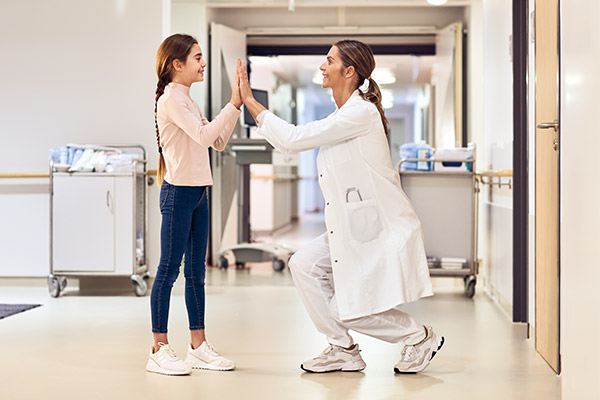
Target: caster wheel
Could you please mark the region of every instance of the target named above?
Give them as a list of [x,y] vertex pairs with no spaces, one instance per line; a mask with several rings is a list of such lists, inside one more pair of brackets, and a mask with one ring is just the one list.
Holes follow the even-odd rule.
[[475,295],[476,279],[474,276],[470,276],[465,278],[465,295],[467,298],[471,298]]
[[235,265],[236,265],[236,269],[245,269],[245,263],[241,262],[236,262]]
[[278,272],[280,272],[284,270],[285,268],[285,263],[284,261],[279,259],[275,259],[272,263],[273,269]]
[[[60,282],[58,277],[54,276],[48,278],[48,286],[49,292],[52,297],[57,298],[60,296],[61,290],[61,282]],[[66,278],[65,281],[66,283]]]
[[60,289],[61,293],[66,288],[67,284],[67,279],[64,277],[59,277]]
[[227,269],[228,267],[228,260],[224,256],[220,256],[218,260],[217,265],[218,269]]
[[136,296],[141,297],[145,296],[148,290],[148,286],[146,282],[146,280],[142,279],[140,280],[133,281],[134,288],[134,292]]

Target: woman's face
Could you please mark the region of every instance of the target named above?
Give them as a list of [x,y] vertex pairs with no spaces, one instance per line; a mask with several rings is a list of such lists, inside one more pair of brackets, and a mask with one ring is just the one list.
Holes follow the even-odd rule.
[[200,82],[204,80],[204,71],[207,64],[203,59],[203,55],[201,50],[198,44],[193,44],[184,64],[182,64],[182,68],[178,72],[181,81],[191,84],[195,82]]
[[319,67],[323,75],[323,79],[322,88],[331,88],[343,86],[345,82],[344,74],[345,68],[341,60],[338,48],[336,46],[332,46],[327,55],[326,61]]

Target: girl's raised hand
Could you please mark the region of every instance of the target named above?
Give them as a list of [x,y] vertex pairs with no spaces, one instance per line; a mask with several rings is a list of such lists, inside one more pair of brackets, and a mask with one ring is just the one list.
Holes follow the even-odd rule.
[[[237,108],[239,109],[241,107],[242,103],[242,99],[240,93],[240,81],[239,68],[236,67],[236,72],[234,81],[234,85],[232,87],[232,94],[230,102]],[[238,65],[240,61],[238,58]]]

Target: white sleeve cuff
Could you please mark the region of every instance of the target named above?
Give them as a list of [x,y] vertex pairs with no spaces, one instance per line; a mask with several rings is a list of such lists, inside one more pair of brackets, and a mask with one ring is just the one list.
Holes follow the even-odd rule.
[[265,119],[266,115],[269,111],[267,110],[263,110],[257,117],[256,119],[259,127],[260,128],[263,123],[264,119]]

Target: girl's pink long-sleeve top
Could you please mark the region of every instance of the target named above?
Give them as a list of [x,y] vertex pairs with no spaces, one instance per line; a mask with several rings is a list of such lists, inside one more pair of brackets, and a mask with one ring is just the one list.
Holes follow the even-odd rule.
[[213,184],[210,166],[208,148],[212,147],[218,151],[224,150],[241,111],[230,103],[226,105],[213,121],[209,122],[202,114],[199,106],[189,95],[189,87],[181,84],[171,82],[166,87],[163,95],[159,98],[157,106],[157,117],[160,139],[167,170],[164,181],[177,186],[209,186]]

